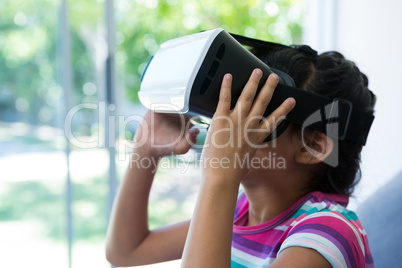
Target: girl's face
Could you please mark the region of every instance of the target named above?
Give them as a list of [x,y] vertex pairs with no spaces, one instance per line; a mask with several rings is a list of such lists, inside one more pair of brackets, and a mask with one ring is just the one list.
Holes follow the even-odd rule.
[[258,148],[254,156],[249,158],[249,171],[246,175],[246,177],[257,176],[261,176],[265,177],[269,175],[272,175],[280,173],[285,173],[293,169],[296,163],[294,158],[295,154],[299,148],[299,144],[296,138],[292,136],[290,132],[290,128],[289,128],[277,138],[275,140],[268,142],[262,144],[263,148]]

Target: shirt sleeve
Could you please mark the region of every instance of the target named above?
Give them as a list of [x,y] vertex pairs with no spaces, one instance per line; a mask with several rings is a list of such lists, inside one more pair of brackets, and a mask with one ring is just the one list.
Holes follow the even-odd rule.
[[297,246],[314,249],[322,255],[335,268],[356,268],[365,267],[365,250],[362,238],[364,231],[355,225],[339,213],[332,211],[322,211],[306,216],[293,224],[286,238],[279,249],[278,255],[285,249],[293,246]]

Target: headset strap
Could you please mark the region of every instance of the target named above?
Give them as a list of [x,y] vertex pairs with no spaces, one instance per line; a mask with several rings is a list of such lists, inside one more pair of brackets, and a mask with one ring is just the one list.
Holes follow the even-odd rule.
[[279,83],[274,93],[265,115],[271,114],[273,110],[289,97],[293,97],[296,101],[296,105],[292,111],[287,115],[286,120],[302,126],[317,130],[327,134],[328,136],[342,140],[349,140],[359,144],[365,145],[370,128],[374,119],[374,115],[365,112],[353,106],[352,102],[339,98],[332,99],[293,87],[280,84]]
[[231,33],[229,33],[230,35],[240,43],[245,46],[249,46],[257,48],[289,48],[289,46],[284,45],[277,43],[255,39],[239,35]]
[[231,33],[229,33],[232,37],[236,39],[239,43],[245,46],[250,46],[256,48],[261,48],[265,49],[270,48],[292,48],[300,51],[304,53],[314,60],[318,55],[317,51],[311,48],[310,46],[306,45],[294,45],[288,46],[272,42],[265,41],[263,40],[255,39],[243,36]]
[[[295,108],[290,112],[286,118],[289,121],[301,125],[308,123],[307,120],[312,120],[311,124],[305,126],[326,133],[328,136],[342,140],[346,139],[360,144],[365,145],[370,128],[374,119],[374,115],[365,112],[353,106],[350,101],[340,98],[333,99],[312,93],[293,87],[281,84],[278,84],[266,113],[266,115],[272,113],[274,109],[269,107],[279,107],[280,104],[289,97],[295,98],[296,102]],[[276,43],[251,38],[235,34],[230,33],[230,35],[243,45],[258,48],[263,48],[267,49],[271,48],[291,48],[299,50],[305,53],[314,59],[317,55],[317,51],[306,45],[296,45],[288,46]]]

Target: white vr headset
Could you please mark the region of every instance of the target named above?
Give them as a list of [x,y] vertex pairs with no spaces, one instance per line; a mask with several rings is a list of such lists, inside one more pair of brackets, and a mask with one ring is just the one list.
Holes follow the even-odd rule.
[[[211,118],[216,110],[223,76],[227,73],[231,73],[233,77],[232,88],[232,106],[233,108],[253,70],[259,67],[263,72],[263,77],[260,84],[259,90],[267,78],[273,72],[279,75],[280,80],[264,116],[268,115],[289,97],[295,98],[297,104],[277,129],[275,136],[279,136],[287,127],[289,121],[304,126],[307,118],[311,121],[312,114],[319,114],[318,120],[314,120],[308,127],[325,133],[329,136],[341,140],[346,139],[364,145],[366,141],[374,116],[364,112],[354,107],[351,102],[340,98],[332,99],[296,88],[293,79],[282,71],[269,67],[244,47],[243,45],[267,49],[286,46],[231,34],[222,29],[216,29],[182,37],[170,40],[162,44],[156,54],[150,58],[141,78],[141,87],[138,93],[141,103],[147,108],[157,112],[186,114],[190,116],[202,116]],[[300,46],[299,49],[307,53],[318,54],[308,46]],[[337,123],[335,128],[328,127]],[[266,140],[274,138],[270,135]]]

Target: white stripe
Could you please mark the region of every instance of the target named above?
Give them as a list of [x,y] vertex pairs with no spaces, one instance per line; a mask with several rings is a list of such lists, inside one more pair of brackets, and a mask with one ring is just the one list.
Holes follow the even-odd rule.
[[[348,221],[339,215],[334,213],[330,211],[323,211],[315,213],[314,213],[307,216],[297,222],[297,221],[292,222],[292,225],[296,226],[306,220],[314,218],[321,217],[325,216],[332,217],[342,220],[345,223],[351,228],[354,233],[359,244],[361,250],[364,255],[365,253],[365,248],[363,242],[362,242],[360,237],[354,226]],[[361,234],[362,232],[359,227],[358,230]]]
[[[288,237],[284,242],[279,250],[278,254],[279,256],[280,252],[286,248],[293,246],[299,246],[312,248],[316,250],[326,258],[330,262],[333,267],[347,267],[347,265],[343,255],[339,248],[334,245],[331,241],[319,235],[314,234],[310,233],[297,233]],[[319,243],[324,246],[317,248],[315,244],[307,244],[303,241],[297,241],[300,239],[308,239]],[[334,259],[333,253],[336,257]]]
[[316,209],[321,210],[327,207],[327,205],[324,201],[320,202],[314,202],[314,203],[309,200],[307,201],[306,201],[302,207],[303,209],[304,205],[306,205],[310,208],[307,210],[305,211],[307,211],[313,208],[318,208]]
[[242,251],[236,248],[232,247],[232,255],[234,255],[239,258],[249,263],[245,263],[242,265],[246,264],[251,263],[255,265],[264,266],[265,264],[265,266],[272,263],[275,259],[270,257],[265,259],[259,258]]
[[290,227],[286,225],[280,225],[276,227],[273,229],[278,230],[285,231]]
[[[349,210],[343,206],[339,204],[335,206],[333,205],[331,205],[330,208],[332,210],[340,213],[340,214],[344,213],[349,214],[350,212],[354,213],[354,212]],[[355,226],[362,235],[366,235],[366,234],[365,230],[360,228],[359,226]]]
[[338,211],[338,207],[336,205],[332,204],[331,204],[329,208],[329,209],[334,211]]

